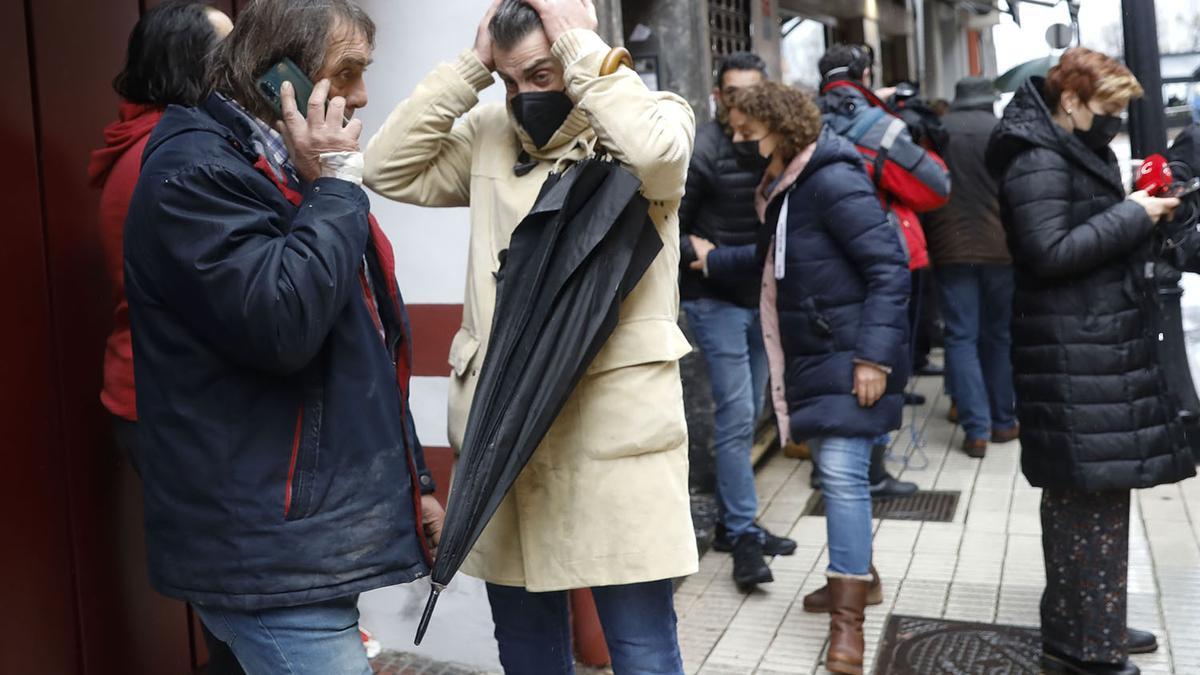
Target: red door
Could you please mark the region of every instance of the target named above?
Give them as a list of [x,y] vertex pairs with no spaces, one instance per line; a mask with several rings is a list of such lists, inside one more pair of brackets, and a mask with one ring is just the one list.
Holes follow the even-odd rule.
[[25,10],[21,3],[0,3],[0,61],[9,65],[8,101],[0,108],[0,137],[11,161],[0,162],[0,212],[5,213],[4,240],[0,247],[0,287],[6,289],[4,329],[0,331],[0,353],[4,354],[0,377],[4,393],[0,405],[0,429],[4,429],[3,468],[0,473],[0,530],[6,537],[0,568],[6,591],[0,614],[0,673],[72,673],[78,671],[79,651],[70,558],[70,534],[63,448],[58,436],[61,429],[51,341],[51,323],[39,175],[37,123],[33,102]]
[[[31,0],[0,4],[0,54],[11,72],[7,104],[0,107],[0,124],[7,160],[0,165],[4,242],[0,246],[0,285],[7,299],[0,339],[0,427],[4,433],[0,494],[0,529],[8,538],[0,564],[6,590],[0,609],[0,672],[97,675],[186,674],[195,665],[187,608],[151,591],[145,571],[139,482],[112,445],[107,414],[98,402],[104,339],[109,329],[112,301],[103,269],[96,223],[97,193],[86,185],[88,153],[102,142],[102,128],[114,117],[117,102],[110,83],[122,64],[127,36],[143,8],[156,0]],[[230,11],[232,0],[215,3]]]

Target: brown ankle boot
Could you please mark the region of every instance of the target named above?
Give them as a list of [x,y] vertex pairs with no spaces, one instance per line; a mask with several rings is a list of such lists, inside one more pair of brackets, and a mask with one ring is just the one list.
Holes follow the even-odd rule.
[[[803,597],[803,610],[810,613],[829,613],[831,609],[831,602],[828,585],[827,585]],[[875,567],[871,564],[870,571],[872,578],[868,591],[866,605],[877,605],[883,603],[883,594],[881,580]]]
[[863,628],[866,599],[870,582],[840,577],[831,577],[828,584],[832,603],[830,627],[830,638],[825,667],[831,672],[847,675],[863,675],[863,659],[865,648]]

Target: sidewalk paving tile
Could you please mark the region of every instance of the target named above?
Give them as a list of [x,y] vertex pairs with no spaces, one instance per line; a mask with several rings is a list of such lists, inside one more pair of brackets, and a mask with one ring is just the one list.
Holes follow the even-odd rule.
[[[938,378],[919,378],[916,390],[928,397],[927,405],[906,409],[906,428],[894,436],[888,465],[891,472],[926,489],[962,491],[953,523],[875,520],[874,560],[884,583],[884,604],[868,608],[865,628],[868,674],[888,616],[892,613],[1037,627],[1040,599],[1045,579],[1042,561],[1040,509],[1041,490],[1031,487],[1020,471],[1020,443],[992,444],[984,461],[970,458],[960,451],[962,431],[944,419],[949,403]],[[772,530],[798,540],[797,554],[768,561],[777,580],[748,595],[738,592],[730,578],[730,555],[713,552],[706,554],[699,573],[684,582],[675,596],[686,672],[720,675],[762,674],[771,675],[823,673],[829,616],[804,613],[801,597],[823,585],[828,556],[824,518],[800,515],[810,496],[811,463],[776,455],[759,470],[760,520]],[[1193,480],[1134,493],[1130,530],[1129,623],[1156,633],[1161,646],[1157,653],[1133,658],[1146,675],[1200,675],[1200,529],[1200,481]]]

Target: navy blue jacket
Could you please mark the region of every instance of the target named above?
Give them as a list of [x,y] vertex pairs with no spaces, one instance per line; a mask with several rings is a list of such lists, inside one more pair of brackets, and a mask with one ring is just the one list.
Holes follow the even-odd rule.
[[[784,278],[778,281],[777,306],[785,365],[784,382],[792,435],[797,440],[824,437],[874,437],[900,427],[904,388],[909,372],[907,304],[910,290],[909,264],[898,232],[881,205],[855,146],[826,127],[810,160],[790,188]],[[891,368],[885,395],[871,408],[862,408],[851,392],[856,359]],[[767,209],[766,224],[773,232],[785,195],[778,191]]]
[[[419,529],[418,492],[433,489],[407,404],[408,365],[411,361],[407,322],[394,279],[391,248],[370,218],[367,194],[350,182],[325,177],[308,186],[274,179],[251,145],[249,123],[214,97],[201,109],[169,108],[149,141],[125,227],[126,286],[131,310],[150,578],[158,592],[197,604],[246,610],[312,603],[413,580],[428,573],[428,556]],[[371,289],[377,314],[369,309],[367,289]]]

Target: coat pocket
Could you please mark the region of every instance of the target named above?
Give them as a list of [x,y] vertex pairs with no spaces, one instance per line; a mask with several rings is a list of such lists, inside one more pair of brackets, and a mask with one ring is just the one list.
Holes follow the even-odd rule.
[[478,338],[466,329],[460,329],[453,338],[448,358],[448,362],[455,377],[462,377],[467,373],[478,350],[480,345]]
[[323,410],[323,390],[319,388],[310,388],[305,390],[303,401],[298,408],[295,430],[292,442],[284,500],[284,520],[293,521],[309,517],[316,511],[316,485],[319,459]]
[[687,432],[678,362],[673,360],[630,365],[588,375],[577,389],[580,441],[582,451],[592,459],[604,460],[624,458],[676,449],[687,444]]
[[825,354],[836,350],[836,337],[832,320],[828,314],[820,309],[818,303],[811,295],[803,299],[795,309],[781,312],[781,324],[780,329],[782,340],[789,347],[785,351],[804,355]]
[[449,442],[456,451],[462,448],[463,437],[478,376],[478,365],[475,361],[480,347],[480,342],[477,337],[466,329],[460,329],[452,341],[448,360],[452,370],[449,385],[449,396],[447,426]]

